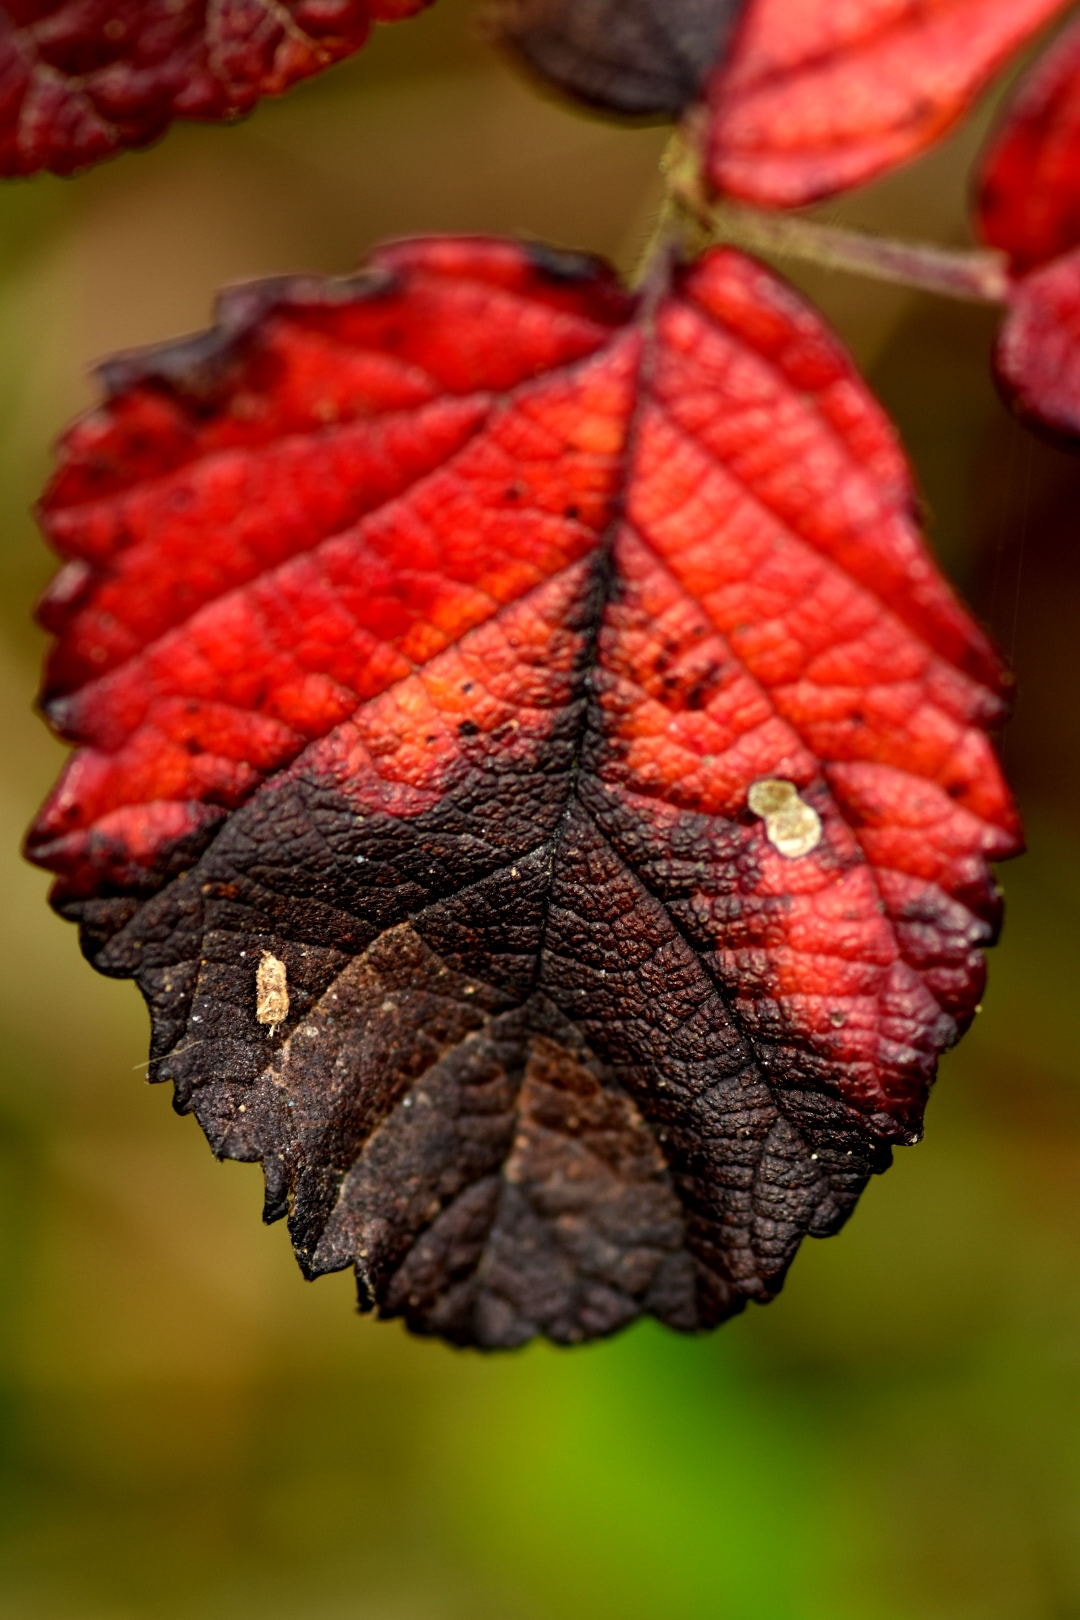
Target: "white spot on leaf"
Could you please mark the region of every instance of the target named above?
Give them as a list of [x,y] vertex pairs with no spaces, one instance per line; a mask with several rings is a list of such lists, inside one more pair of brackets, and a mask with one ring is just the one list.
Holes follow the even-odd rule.
[[270,1026],[271,1039],[277,1028],[287,1018],[290,1001],[287,985],[287,971],[284,963],[268,951],[263,951],[256,971],[256,1018],[259,1023]]
[[795,859],[810,852],[821,842],[822,822],[816,811],[801,799],[793,782],[778,778],[762,778],[752,784],[748,794],[749,809],[764,819],[766,836],[781,855]]

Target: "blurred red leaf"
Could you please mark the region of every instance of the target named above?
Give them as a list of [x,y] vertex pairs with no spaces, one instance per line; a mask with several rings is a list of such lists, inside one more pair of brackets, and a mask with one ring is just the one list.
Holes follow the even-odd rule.
[[412,15],[431,0],[0,0],[0,176],[26,176],[45,169],[62,176],[124,150],[156,140],[176,117],[221,121],[249,111],[262,96],[275,94],[360,48],[373,22]]
[[1073,24],[1025,77],[988,150],[982,166],[977,197],[977,218],[984,240],[1007,253],[1018,270],[1029,269],[1080,246],[1080,23]]
[[1020,278],[1014,286],[994,354],[996,377],[1008,403],[1032,426],[1073,446],[1080,441],[1080,249]]
[[914,1141],[937,1057],[972,1017],[999,908],[985,862],[1016,849],[1017,823],[984,730],[1002,713],[998,663],[924,553],[908,473],[890,425],[819,318],[763,267],[730,250],[665,270],[638,299],[597,262],[483,239],[392,246],[353,282],[283,281],[228,294],[215,332],[108,367],[106,404],[71,430],[42,515],[66,563],[42,610],[58,640],[47,675],[46,711],[78,750],[30,836],[32,858],[61,874],[55,897],[102,972],[137,978],[153,1012],[153,1076],[170,1079],[219,1154],[264,1162],[269,1216],[287,1212],[308,1274],[355,1265],[362,1304],[459,1341],[511,1345],[539,1332],[565,1342],[611,1331],[644,1311],[689,1330],[775,1294],[802,1235],[835,1231],[894,1141]]
[[955,125],[996,71],[1040,26],[1063,8],[1063,0],[812,0],[752,0],[734,52],[716,75],[707,98],[705,133],[707,170],[715,190],[768,206],[796,206],[855,186],[917,155]]

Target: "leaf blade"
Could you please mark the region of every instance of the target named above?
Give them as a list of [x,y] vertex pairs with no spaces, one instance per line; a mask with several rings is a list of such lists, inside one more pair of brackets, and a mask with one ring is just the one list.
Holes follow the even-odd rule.
[[[363,1303],[459,1341],[505,1346],[540,1332],[566,1343],[614,1330],[645,1310],[680,1328],[707,1326],[778,1289],[802,1235],[835,1230],[894,1141],[914,1138],[937,1055],[972,1014],[998,906],[984,863],[1016,846],[1016,822],[984,732],[1001,709],[998,662],[925,557],[912,518],[910,481],[891,429],[838,344],[788,288],[741,254],[716,250],[634,302],[597,263],[471,240],[412,244],[378,255],[372,280],[316,295],[307,285],[255,299],[248,335],[121,367],[105,417],[76,429],[45,512],[56,544],[99,559],[49,610],[63,645],[83,635],[82,662],[60,659],[60,704],[81,703],[82,759],[98,751],[114,774],[98,802],[64,784],[39,823],[31,853],[62,874],[60,900],[102,970],[138,979],[154,1011],[153,1075],[169,1079],[222,1155],[263,1160],[270,1214],[289,1212],[297,1253],[308,1273],[355,1265]],[[146,598],[136,575],[102,605],[133,531],[122,478],[133,402],[166,482],[136,464],[130,484],[175,496],[169,477],[218,483],[230,456],[269,464],[293,443],[327,528],[281,564],[272,526],[245,529],[252,503],[241,479],[211,553],[256,544],[269,566],[199,607],[163,660],[124,689],[92,677],[94,647],[115,658],[114,623]],[[289,568],[301,571],[271,640],[276,653],[309,647],[307,677],[351,674],[341,710],[320,699],[312,732],[234,795],[124,753],[131,737],[195,721],[221,731],[220,702],[246,704],[245,764],[262,721],[297,703],[295,677],[241,638],[245,614],[263,634]],[[355,498],[372,485],[418,436],[426,448],[387,503]],[[258,1021],[257,977],[267,954],[281,969],[282,1027]],[[807,841],[772,825],[761,783],[781,782]],[[327,372],[350,379],[337,413],[318,412]],[[165,551],[162,504],[141,516],[152,555]],[[176,474],[176,428],[162,398],[198,443]],[[260,429],[250,413],[253,377],[278,413]],[[188,664],[193,624],[230,604]],[[178,833],[175,818],[193,805],[217,818]],[[325,504],[333,467],[352,504]],[[256,668],[263,690],[233,688]]]
[[665,120],[678,117],[697,97],[734,35],[746,0],[682,0],[675,5],[658,0],[496,0],[487,8],[491,33],[516,61],[544,83],[596,109],[630,117]]
[[1080,25],[1074,22],[1037,62],[1010,103],[982,161],[977,184],[976,221],[987,243],[1007,253],[1019,274],[1080,246]]
[[1062,8],[1061,0],[868,0],[840,9],[824,0],[754,0],[729,62],[719,68],[706,99],[703,118],[705,170],[716,191],[769,207],[792,207],[817,201],[865,182],[914,157],[948,132],[1011,54]]
[[268,0],[229,0],[217,5],[200,0],[123,0],[122,4],[72,0],[11,0],[0,7],[0,177],[28,176],[43,171],[66,176],[113,155],[158,140],[175,118],[226,121],[249,112],[263,95],[275,95],[362,47],[373,23],[413,15],[431,0]]
[[995,378],[1006,402],[1028,425],[1066,447],[1075,449],[1080,440],[1080,250],[1074,250],[1016,279],[992,356]]

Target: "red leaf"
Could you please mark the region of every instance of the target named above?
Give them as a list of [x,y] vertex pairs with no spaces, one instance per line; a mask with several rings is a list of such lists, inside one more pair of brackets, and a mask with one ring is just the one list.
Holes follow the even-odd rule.
[[26,176],[44,169],[62,175],[158,138],[176,117],[218,121],[250,111],[262,96],[281,93],[293,83],[360,49],[374,21],[408,16],[431,0],[0,0],[0,176]]
[[647,1311],[680,1328],[702,1327],[775,1292],[802,1235],[834,1231],[894,1140],[914,1140],[937,1056],[972,1016],[999,907],[985,861],[1016,849],[1017,824],[983,728],[1001,714],[999,666],[924,554],[907,471],[890,427],[833,337],[787,287],[745,256],[719,249],[632,298],[599,263],[488,240],[445,240],[390,247],[354,282],[285,281],[228,295],[215,333],[109,367],[107,403],[70,432],[43,520],[67,562],[43,610],[59,639],[48,673],[47,711],[79,749],[31,835],[32,858],[61,874],[57,897],[102,972],[137,978],[154,1012],[154,1072],[201,1121],[218,1153],[265,1163],[270,1214],[289,1210],[297,1252],[309,1274],[355,1264],[363,1303],[454,1339],[492,1345],[592,1337]]
[[1015,283],[993,356],[997,380],[1008,402],[1027,422],[1053,438],[1075,445],[1080,439],[1080,249],[1025,276]]
[[706,163],[715,190],[768,206],[792,206],[808,203],[858,185],[918,154],[951,129],[1010,55],[1063,6],[1063,0],[854,0],[841,6],[834,0],[753,0],[735,50],[716,76],[707,99]]
[[1024,80],[984,158],[978,191],[977,218],[985,241],[1009,254],[1017,270],[1025,270],[1059,256],[1080,244],[1080,25],[1072,25]]

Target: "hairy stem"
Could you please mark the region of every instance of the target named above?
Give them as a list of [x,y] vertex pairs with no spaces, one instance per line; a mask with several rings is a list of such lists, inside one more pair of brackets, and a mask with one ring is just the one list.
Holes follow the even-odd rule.
[[634,268],[629,278],[630,286],[640,291],[654,272],[658,262],[665,257],[669,260],[676,249],[679,238],[679,223],[680,205],[673,192],[668,191],[646,239],[638,252]]
[[726,200],[714,201],[704,197],[690,164],[675,160],[668,165],[670,197],[709,243],[730,243],[748,250],[773,253],[954,298],[996,304],[1007,300],[1010,285],[1006,257],[994,251],[949,249],[930,244],[897,240],[821,222],[798,215],[771,212]]

